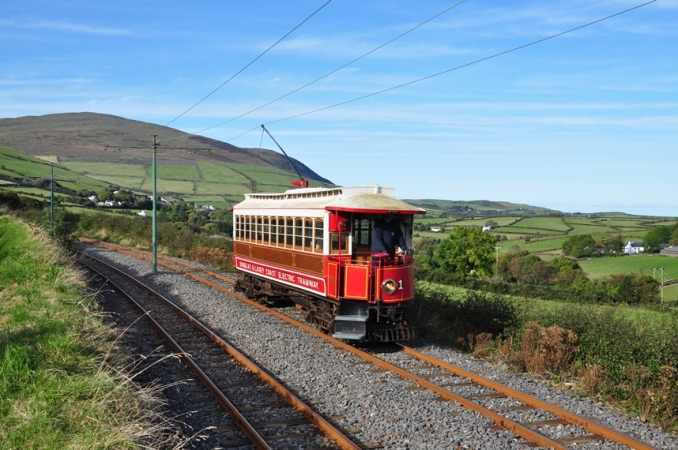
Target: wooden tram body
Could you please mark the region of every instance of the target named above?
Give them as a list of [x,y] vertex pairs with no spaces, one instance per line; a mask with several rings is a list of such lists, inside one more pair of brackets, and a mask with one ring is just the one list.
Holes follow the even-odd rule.
[[425,211],[394,198],[393,189],[376,186],[341,188],[306,188],[289,190],[284,193],[259,193],[245,194],[246,199],[233,207],[234,221],[234,267],[242,274],[235,287],[251,298],[261,302],[289,299],[303,307],[307,312],[307,320],[333,336],[349,340],[390,341],[412,339],[414,335],[403,314],[403,306],[414,298],[414,258],[399,252],[391,262],[386,254],[372,255],[370,249],[374,223],[380,214],[393,214],[400,225],[408,247],[412,246],[413,214],[424,214]]

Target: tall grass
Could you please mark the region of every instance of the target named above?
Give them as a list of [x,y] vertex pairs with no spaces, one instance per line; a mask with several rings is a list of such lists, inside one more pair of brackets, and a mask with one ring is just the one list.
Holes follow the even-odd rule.
[[110,356],[114,355],[108,333],[96,313],[96,304],[87,296],[82,276],[67,263],[59,248],[51,242],[42,229],[25,225],[5,215],[0,215],[0,440],[2,448],[13,449],[38,448],[126,448],[153,447],[170,443],[161,433],[163,425],[154,416],[161,404],[152,392],[139,389]]

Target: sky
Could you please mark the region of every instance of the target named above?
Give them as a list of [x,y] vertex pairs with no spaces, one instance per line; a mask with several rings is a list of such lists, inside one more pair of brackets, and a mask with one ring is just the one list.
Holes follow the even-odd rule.
[[[0,119],[68,112],[95,112],[164,125],[249,148],[277,148],[258,126],[263,122],[287,153],[337,185],[354,186],[376,184],[395,188],[395,196],[404,199],[491,200],[530,204],[568,212],[622,211],[633,214],[678,216],[678,0],[659,0],[624,14],[508,53],[502,53],[575,28],[645,3],[622,0],[532,0],[403,1],[395,0],[200,1],[74,1],[2,0],[0,8]],[[239,118],[238,117],[346,65],[341,69],[299,91]],[[446,10],[442,14],[354,63],[345,65]]]

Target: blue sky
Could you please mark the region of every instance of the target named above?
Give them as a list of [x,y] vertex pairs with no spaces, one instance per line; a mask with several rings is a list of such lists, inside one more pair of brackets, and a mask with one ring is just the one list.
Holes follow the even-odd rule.
[[[629,213],[678,216],[678,0],[660,0],[639,9],[552,40],[376,96],[293,119],[284,119],[422,78],[588,23],[642,3],[622,0],[582,1],[529,1],[469,0],[367,57],[294,94],[246,116],[199,133],[245,147],[259,147],[261,130],[240,135],[264,122],[286,151],[338,185],[378,184],[396,188],[397,197],[461,200],[500,200],[544,206],[568,212],[624,211]],[[0,118],[89,111],[165,125],[224,82],[327,1],[267,1],[62,1],[4,0],[0,5]],[[171,126],[187,132],[199,132],[265,104],[349,62],[458,2],[433,0],[424,2],[334,0],[278,45]],[[276,148],[266,136],[263,147]]]

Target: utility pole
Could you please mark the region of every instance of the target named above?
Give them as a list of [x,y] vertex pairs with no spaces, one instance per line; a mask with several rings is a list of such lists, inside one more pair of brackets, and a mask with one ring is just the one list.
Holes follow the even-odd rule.
[[664,270],[666,270],[662,267],[657,269],[660,270],[661,274],[661,301],[662,307],[664,304]]
[[[160,145],[157,139],[157,135],[152,135],[152,180],[152,209],[153,207],[152,216],[152,273],[157,274],[157,150]],[[108,147],[114,147],[121,151],[123,149],[133,149],[137,148],[142,149],[146,149],[149,147],[143,146],[136,146],[132,147],[128,146],[106,145],[104,149],[106,151]],[[162,149],[183,150],[206,150],[211,152],[211,148],[199,148],[177,147],[162,147]]]
[[499,272],[498,271],[498,250],[503,247],[499,246],[494,246],[494,248],[496,251],[496,258],[495,269],[495,273]]
[[54,211],[54,166],[52,162],[50,165],[51,169],[50,188],[50,229],[53,233]]
[[156,157],[158,144],[157,139],[157,135],[153,135],[153,141],[152,170],[153,186],[152,193],[153,197],[152,228],[152,273],[157,273],[157,161]]

